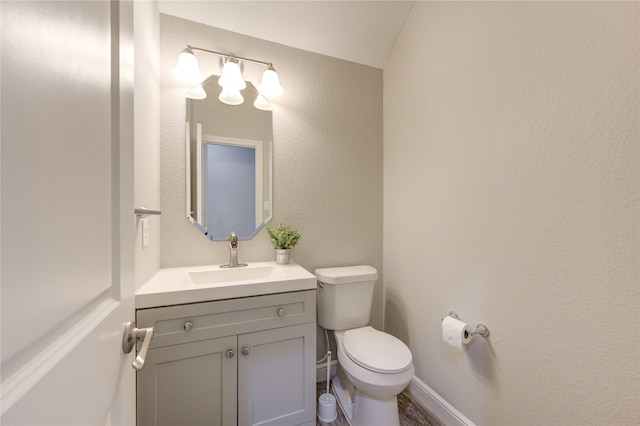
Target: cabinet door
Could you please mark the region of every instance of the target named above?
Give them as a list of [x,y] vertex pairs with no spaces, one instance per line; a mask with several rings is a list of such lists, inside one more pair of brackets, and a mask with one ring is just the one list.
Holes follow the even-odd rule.
[[298,425],[315,419],[315,361],[316,327],[315,322],[239,335],[238,342],[238,425],[243,426],[260,424],[277,426]]
[[[236,425],[237,404],[237,369],[236,336],[213,339],[153,349],[149,350],[144,367],[137,374],[137,426],[162,425],[170,426],[181,425],[225,425]],[[234,357],[227,358],[227,350],[233,350]]]

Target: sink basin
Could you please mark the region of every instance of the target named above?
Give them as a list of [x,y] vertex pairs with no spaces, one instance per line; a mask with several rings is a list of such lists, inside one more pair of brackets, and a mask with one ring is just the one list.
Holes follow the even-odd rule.
[[295,263],[280,265],[275,262],[254,262],[245,267],[231,268],[222,268],[218,265],[212,265],[189,267],[166,268],[159,271],[142,285],[136,292],[135,301],[137,309],[189,303],[193,303],[278,293],[316,289],[316,279],[314,275]]
[[221,268],[195,272],[191,272],[187,273],[186,279],[189,279],[195,285],[209,285],[223,283],[232,283],[237,281],[256,280],[267,279],[271,278],[274,271],[275,266],[269,264],[268,266],[250,267],[226,268]]

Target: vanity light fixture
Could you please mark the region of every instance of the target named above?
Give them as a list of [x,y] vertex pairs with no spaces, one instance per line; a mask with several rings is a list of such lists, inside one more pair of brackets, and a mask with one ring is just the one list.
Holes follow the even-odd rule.
[[221,101],[230,105],[240,105],[244,100],[239,91],[246,88],[246,83],[242,77],[243,61],[266,65],[267,69],[263,73],[261,82],[257,89],[259,93],[254,103],[255,108],[267,110],[272,109],[265,97],[275,97],[283,94],[283,90],[280,84],[278,75],[272,63],[238,56],[187,45],[180,55],[177,63],[173,70],[173,75],[181,81],[199,85],[187,92],[187,97],[194,99],[203,99],[202,94],[203,90],[201,84],[204,78],[200,70],[194,51],[200,51],[215,54],[221,56],[221,74],[218,83],[223,89],[219,97]]
[[218,84],[225,89],[230,91],[233,90],[242,90],[246,88],[246,83],[243,78],[240,66],[237,60],[233,57],[229,57],[224,63],[222,67],[221,75],[218,80]]
[[193,53],[192,49],[188,46],[180,54],[176,65],[172,71],[174,77],[181,81],[192,84],[200,84],[204,78],[204,77],[199,68],[198,60]]
[[283,95],[283,90],[281,86],[279,81],[279,77],[272,65],[273,64],[269,64],[267,70],[265,70],[262,76],[262,81],[258,87],[258,91],[265,96],[270,97],[275,97]]

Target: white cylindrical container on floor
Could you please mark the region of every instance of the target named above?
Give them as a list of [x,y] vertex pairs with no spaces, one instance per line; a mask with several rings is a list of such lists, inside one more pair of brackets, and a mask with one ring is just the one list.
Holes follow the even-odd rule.
[[327,378],[326,393],[324,393],[319,397],[318,408],[318,419],[324,423],[330,423],[336,420],[337,416],[337,407],[335,395],[330,394],[330,383],[331,361],[331,351],[328,351],[327,356]]
[[318,412],[318,418],[321,422],[326,423],[331,423],[337,419],[337,413],[336,400],[335,396],[329,393],[324,393],[319,397]]

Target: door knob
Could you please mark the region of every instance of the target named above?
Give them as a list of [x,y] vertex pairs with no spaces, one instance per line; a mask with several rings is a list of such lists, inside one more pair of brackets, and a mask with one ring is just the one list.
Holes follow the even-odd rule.
[[234,357],[235,355],[235,353],[233,349],[228,349],[230,350],[227,350],[226,354],[226,358],[230,359]]
[[247,355],[250,353],[250,349],[247,347],[243,347],[241,351],[242,354],[246,356]]
[[132,365],[134,369],[139,370],[143,367],[151,341],[153,337],[154,333],[153,327],[138,329],[134,321],[128,321],[125,325],[123,336],[122,345],[123,353],[127,354],[130,353],[137,341],[142,341],[143,344],[137,356]]

